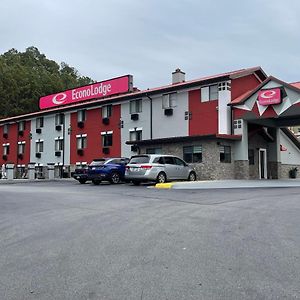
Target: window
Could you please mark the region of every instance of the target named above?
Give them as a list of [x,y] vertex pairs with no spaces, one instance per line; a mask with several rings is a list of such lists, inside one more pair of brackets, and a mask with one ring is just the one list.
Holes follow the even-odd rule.
[[209,86],[201,88],[201,102],[205,102],[213,100],[217,100],[218,98],[218,85],[212,85],[210,86]]
[[63,125],[64,123],[64,114],[57,114],[55,117],[55,125]]
[[138,99],[140,100],[136,100],[130,101],[130,114],[133,114],[142,112],[142,99]]
[[3,155],[9,155],[10,145],[8,142],[7,144],[3,144]]
[[209,100],[217,100],[218,98],[218,85],[211,85],[209,88]]
[[183,147],[183,158],[186,162],[191,163],[198,163],[202,162],[202,146],[200,145],[196,146],[187,146]]
[[86,110],[79,110],[77,113],[77,121],[80,122],[84,122],[86,119]]
[[87,134],[83,134],[81,135],[76,135],[77,143],[77,150],[85,149],[87,146]]
[[160,148],[147,148],[146,150],[146,154],[162,154],[162,149]]
[[64,149],[64,141],[62,137],[59,137],[55,139],[55,151],[63,151]]
[[164,157],[164,163],[166,164],[170,164],[174,165],[175,163],[175,161],[173,157],[166,157],[168,156]]
[[248,155],[249,165],[253,165],[255,164],[255,160],[254,149],[249,149],[248,151]]
[[9,128],[9,124],[4,124],[3,128],[3,132],[4,134],[8,134]]
[[220,146],[220,162],[227,163],[231,163],[231,147],[229,146]]
[[236,119],[238,120],[234,120],[234,129],[241,129],[242,127],[242,120],[240,119]]
[[163,109],[167,109],[171,108],[176,107],[177,93],[172,93],[170,94],[166,94],[162,96],[162,107]]
[[130,130],[129,140],[132,141],[137,141],[142,140],[142,129],[137,128],[137,129]]
[[44,125],[44,118],[42,117],[38,117],[40,118],[36,118],[36,128],[42,128]]
[[24,154],[25,150],[25,141],[21,141],[23,142],[18,142],[18,154]]
[[36,143],[36,153],[40,153],[43,152],[43,147],[44,149],[43,144],[43,140],[37,140]]
[[104,118],[108,118],[112,116],[112,105],[105,105],[107,106],[103,106],[102,109],[102,117]]
[[107,131],[109,132],[101,132],[102,140],[102,146],[104,147],[108,147],[112,146],[113,142],[112,136],[113,132],[111,131]]
[[25,121],[20,121],[18,124],[18,131],[20,132],[25,130]]

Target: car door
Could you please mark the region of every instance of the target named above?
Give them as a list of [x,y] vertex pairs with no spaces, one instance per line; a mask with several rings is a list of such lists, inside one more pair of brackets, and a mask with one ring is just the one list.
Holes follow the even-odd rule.
[[168,180],[172,180],[176,178],[176,174],[177,172],[174,157],[170,156],[165,156],[164,158],[165,168],[165,172]]
[[176,170],[176,179],[187,179],[189,175],[189,173],[188,175],[189,169],[185,162],[179,158],[175,157],[174,160],[175,160]]

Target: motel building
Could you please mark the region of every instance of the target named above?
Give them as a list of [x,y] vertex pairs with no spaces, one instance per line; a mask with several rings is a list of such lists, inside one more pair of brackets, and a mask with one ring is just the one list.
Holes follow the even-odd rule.
[[84,167],[96,158],[107,157],[129,157],[142,153],[175,154],[194,166],[199,180],[230,179],[269,179],[288,178],[290,170],[300,165],[300,143],[288,127],[300,125],[300,83],[287,83],[266,74],[259,66],[186,81],[185,73],[178,69],[172,73],[172,82],[165,86],[144,90],[139,90],[133,87],[133,78],[130,74],[40,98],[40,111],[24,115],[16,116],[0,120],[0,141],[1,149],[0,163],[14,169],[14,178],[28,178],[28,169],[35,169],[35,178],[49,178],[49,169],[54,170],[54,177],[68,177],[77,168]]

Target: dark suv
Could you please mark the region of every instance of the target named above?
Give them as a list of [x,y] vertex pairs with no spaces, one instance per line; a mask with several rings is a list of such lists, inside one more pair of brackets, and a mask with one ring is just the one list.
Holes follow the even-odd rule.
[[86,166],[87,167],[80,168],[76,168],[74,173],[72,173],[72,177],[77,180],[82,184],[84,184],[88,181],[92,179],[88,178],[88,167]]
[[126,164],[129,162],[129,158],[104,158],[102,159],[96,159],[88,166],[87,177],[92,180],[93,183],[97,185],[98,184],[102,181],[108,181],[111,183],[116,184],[122,182],[120,181],[124,181],[125,169]]

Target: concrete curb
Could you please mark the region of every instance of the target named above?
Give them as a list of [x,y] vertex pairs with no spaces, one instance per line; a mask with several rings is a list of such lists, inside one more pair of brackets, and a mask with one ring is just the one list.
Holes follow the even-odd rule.
[[179,189],[183,190],[188,189],[229,189],[252,188],[274,188],[300,187],[300,180],[290,179],[285,179],[281,180],[225,180],[197,181],[189,182],[179,181],[175,182],[155,184],[154,188],[161,189]]

